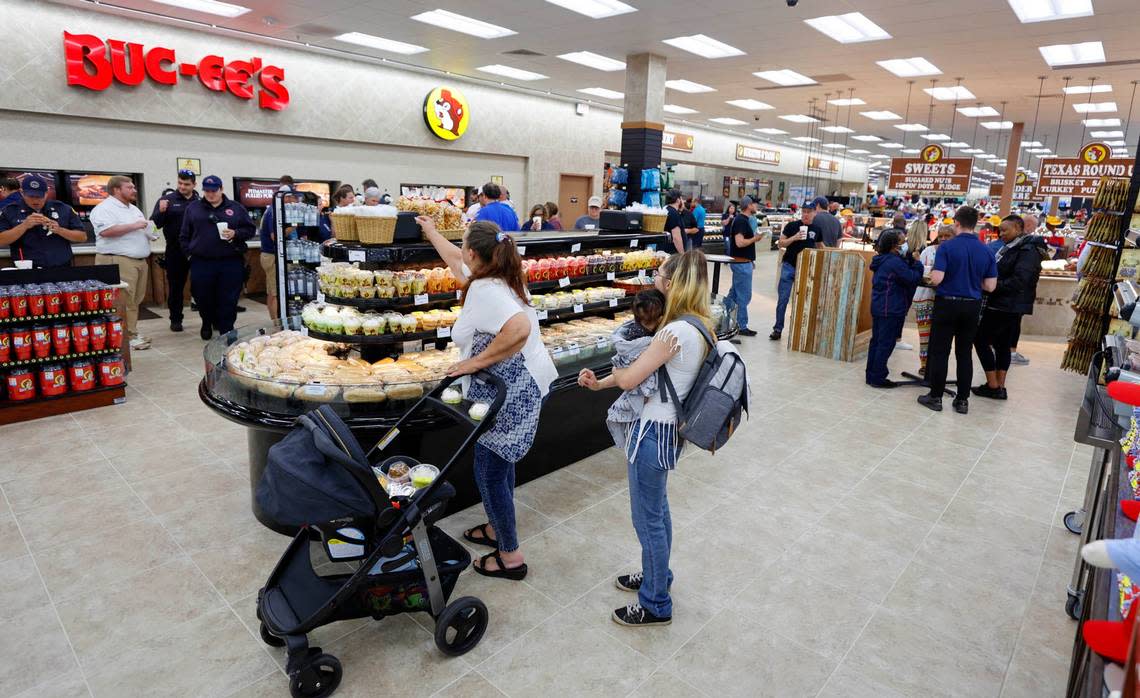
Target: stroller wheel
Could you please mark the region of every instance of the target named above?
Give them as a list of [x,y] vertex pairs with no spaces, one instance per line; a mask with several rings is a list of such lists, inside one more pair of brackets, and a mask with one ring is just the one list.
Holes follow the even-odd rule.
[[290,676],[290,693],[293,698],[325,698],[333,693],[339,685],[343,673],[341,663],[332,655],[321,653],[306,661],[302,668]]
[[459,656],[465,654],[476,646],[484,634],[488,623],[488,610],[482,601],[473,597],[463,597],[446,606],[436,621],[435,641],[440,651],[449,656]]
[[261,638],[265,644],[274,647],[282,647],[286,644],[285,640],[271,634],[267,629],[264,623],[261,623],[259,629]]

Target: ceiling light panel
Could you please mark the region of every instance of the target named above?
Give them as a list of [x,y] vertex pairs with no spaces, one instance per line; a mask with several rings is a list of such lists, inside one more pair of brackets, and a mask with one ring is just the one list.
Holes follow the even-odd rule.
[[546,79],[548,76],[538,73],[515,68],[499,64],[493,64],[475,68],[479,71],[523,81],[532,81]]
[[923,91],[938,101],[971,100],[976,99],[975,95],[966,88],[960,85],[949,87],[940,87],[924,88]]
[[1039,47],[1039,51],[1047,64],[1052,67],[1093,64],[1105,62],[1105,55],[1102,42],[1097,41],[1074,44],[1061,44]]
[[774,109],[771,105],[761,101],[753,99],[738,99],[736,100],[728,100],[726,103],[740,108],[754,111]]
[[1121,140],[1109,140],[1104,143],[1109,146],[1116,147],[1125,146],[1127,141]]
[[946,134],[936,133],[934,134],[922,134],[921,137],[926,140],[934,142],[950,141],[952,137]]
[[1013,121],[992,121],[990,122],[980,122],[980,127],[990,130],[1011,130],[1013,126]]
[[1035,148],[1040,147],[1044,144],[1038,141],[1023,141],[1020,143],[1020,147],[1025,148]]
[[663,109],[666,113],[677,114],[691,114],[698,113],[698,110],[693,109],[678,105],[670,104],[664,104]]
[[974,118],[998,116],[999,112],[991,106],[977,106],[973,107],[961,107],[956,110],[964,116]]
[[784,86],[809,85],[817,83],[811,78],[789,69],[754,72],[753,75],[762,79]]
[[251,8],[215,0],[153,0],[158,3],[183,9],[205,13],[230,18],[234,18],[250,12]]
[[865,101],[859,98],[842,98],[840,99],[834,99],[828,100],[828,103],[834,106],[857,106],[866,105]]
[[624,93],[600,87],[591,87],[577,90],[578,92],[608,99],[624,99]]
[[1083,103],[1076,103],[1072,105],[1075,111],[1079,113],[1107,113],[1117,111],[1117,104],[1114,102],[1103,102],[1099,103],[1089,102]]
[[572,11],[597,19],[635,12],[637,8],[616,0],[545,0],[548,2]]
[[1092,0],[1008,0],[1012,9],[1022,23],[1030,23],[1066,19],[1089,16],[1094,14]]
[[1112,92],[1112,86],[1108,84],[1101,84],[1099,85],[1071,86],[1063,88],[1063,93],[1071,95],[1098,94]]
[[925,125],[914,123],[916,124],[895,124],[894,128],[907,132],[919,132],[929,130]]
[[841,15],[834,15],[824,16],[803,20],[809,25],[830,38],[844,44],[883,40],[892,38],[889,33],[859,12],[854,12]]
[[880,147],[890,149],[898,149],[905,148],[903,144],[895,142],[885,142],[877,144]]
[[880,160],[885,159],[890,159],[891,156],[883,154],[874,154],[869,157],[872,159]]
[[872,135],[858,135],[851,137],[855,140],[865,142],[878,142],[884,140],[878,136]]
[[757,132],[768,135],[787,135],[789,132],[776,128],[767,127],[761,128],[752,129]]
[[1121,126],[1122,122],[1120,118],[1094,118],[1082,120],[1082,124],[1086,127],[1116,127]]
[[854,149],[847,151],[851,154],[855,154],[862,155],[867,154],[871,151],[869,151],[862,149]]
[[969,146],[969,144],[965,142],[959,142],[955,141],[947,144],[947,147],[956,148],[965,148]]
[[858,112],[863,116],[870,119],[879,121],[894,120],[901,120],[902,117],[890,111],[881,110],[879,111]]
[[847,127],[841,126],[825,126],[820,128],[821,131],[832,133],[852,133],[855,131]]
[[917,154],[921,152],[921,150],[919,149],[910,148],[908,149],[904,149],[900,151],[900,153],[905,154]]
[[744,55],[746,54],[739,49],[702,34],[678,37],[662,40],[667,44],[702,57],[713,59]]
[[811,123],[818,122],[819,119],[806,115],[800,114],[791,114],[789,115],[782,115],[778,118],[794,123]]
[[588,51],[579,51],[557,55],[558,58],[592,68],[608,72],[624,70],[626,65],[623,61],[617,60]]
[[845,149],[846,147],[845,145],[838,143],[831,143],[827,144],[824,144],[821,146],[822,148],[839,150],[840,149]]
[[811,137],[803,136],[790,138],[790,140],[798,142],[807,143],[819,142],[821,139]]
[[383,51],[405,55],[411,55],[429,51],[428,48],[408,43],[393,40],[358,32],[349,32],[333,37],[333,40]]
[[978,154],[984,152],[982,149],[973,148],[969,148],[964,150],[961,152],[968,154]]
[[942,74],[940,70],[926,59],[921,57],[876,61],[879,66],[900,77],[916,77]]
[[1123,131],[1119,130],[1113,130],[1109,131],[1092,131],[1089,135],[1095,138],[1122,138],[1124,135]]
[[667,80],[665,84],[667,88],[689,93],[700,93],[716,91],[715,88],[691,81],[690,80]]
[[716,117],[708,119],[711,122],[716,123],[724,125],[743,125],[747,123],[747,122],[737,119],[729,117]]
[[485,39],[494,39],[516,34],[516,32],[507,28],[440,9],[436,9],[412,16],[411,19],[416,21]]

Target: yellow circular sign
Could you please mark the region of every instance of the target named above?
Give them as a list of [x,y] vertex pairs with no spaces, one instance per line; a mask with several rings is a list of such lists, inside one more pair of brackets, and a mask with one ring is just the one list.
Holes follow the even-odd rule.
[[1023,185],[1028,181],[1028,176],[1025,172],[1019,171],[1015,178],[1015,185]]
[[467,130],[470,120],[470,116],[468,102],[461,92],[452,87],[437,87],[427,94],[424,104],[424,116],[426,124],[433,134],[442,139],[452,141],[459,139]]
[[1108,159],[1111,153],[1110,148],[1103,143],[1095,142],[1086,145],[1079,151],[1079,158],[1084,162],[1090,164],[1098,164]]
[[924,161],[930,163],[935,163],[942,159],[943,155],[943,150],[939,145],[931,144],[922,149],[921,156]]

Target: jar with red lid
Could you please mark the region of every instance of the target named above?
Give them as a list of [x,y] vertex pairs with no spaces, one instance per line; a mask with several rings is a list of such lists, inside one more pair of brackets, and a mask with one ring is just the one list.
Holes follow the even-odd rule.
[[72,363],[69,369],[69,377],[70,387],[73,392],[82,392],[92,390],[95,386],[95,371],[93,362],[89,360],[81,360]]
[[17,368],[9,372],[7,378],[8,396],[9,400],[18,401],[22,401],[34,399],[36,395],[35,382],[35,376],[32,368]]
[[67,376],[67,372],[61,364],[50,363],[42,365],[39,369],[39,387],[41,395],[45,397],[54,397],[68,393]]
[[52,342],[55,354],[58,356],[65,356],[71,352],[71,327],[67,324],[61,323],[53,325],[51,329],[52,335]]
[[53,284],[45,286],[44,290],[45,306],[46,315],[57,315],[61,313],[63,309],[63,295],[61,289],[57,286]]
[[71,333],[74,352],[79,353],[84,353],[90,350],[90,332],[88,323],[85,321],[78,321],[72,324]]
[[90,347],[92,351],[100,351],[106,349],[107,337],[107,322],[99,317],[90,321],[89,325],[90,339]]
[[116,298],[118,294],[118,289],[108,285],[100,289],[100,294],[101,306],[103,310],[112,310],[114,307]]
[[121,349],[123,342],[123,322],[120,316],[113,315],[108,317],[106,322],[107,340],[107,347],[111,349]]
[[46,300],[41,287],[37,286],[29,286],[27,297],[28,312],[29,316],[38,317],[46,314]]
[[0,319],[6,319],[11,317],[11,290],[7,287],[0,287]]
[[32,328],[32,347],[35,358],[45,358],[51,355],[52,341],[52,332],[50,327],[46,325],[37,325]]
[[83,308],[83,298],[82,293],[78,285],[74,283],[69,283],[63,290],[63,297],[64,311],[70,313],[80,312]]
[[29,360],[32,356],[32,329],[24,327],[22,328],[14,328],[11,333],[12,352],[16,360]]
[[125,381],[125,366],[121,355],[117,354],[112,354],[99,359],[100,379],[100,384],[105,387],[122,385]]
[[94,311],[99,310],[101,302],[101,296],[100,289],[92,283],[85,286],[82,291],[83,305],[83,309],[87,311]]
[[12,317],[22,318],[28,316],[28,302],[27,291],[21,287],[13,287],[10,300]]
[[0,363],[7,363],[12,359],[11,348],[11,335],[9,330],[5,328],[0,328]]

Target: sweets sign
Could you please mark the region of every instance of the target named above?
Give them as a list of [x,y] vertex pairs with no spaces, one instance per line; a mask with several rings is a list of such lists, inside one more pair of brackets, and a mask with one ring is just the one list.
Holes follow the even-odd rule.
[[148,79],[162,85],[175,85],[181,77],[196,78],[205,88],[217,92],[227,92],[243,100],[252,100],[256,92],[258,108],[279,111],[288,106],[290,95],[284,84],[285,74],[283,68],[265,64],[260,57],[226,62],[222,56],[208,55],[196,62],[177,62],[175,50],[162,47],[145,48],[142,44],[112,39],[104,40],[90,34],[72,34],[65,31],[63,35],[67,84],[95,91],[105,91],[114,83],[134,88]]
[[1055,157],[1042,159],[1037,186],[1037,195],[1042,198],[1055,196],[1066,197],[1082,197],[1087,198],[1095,196],[1100,177],[1130,178],[1133,170],[1133,160],[1126,158],[1111,158],[1111,148],[1103,143],[1094,142],[1083,146],[1075,158],[1065,158]]
[[887,188],[917,193],[954,194],[965,195],[969,190],[972,170],[973,158],[947,158],[942,148],[934,144],[924,147],[919,157],[907,158],[892,158]]

